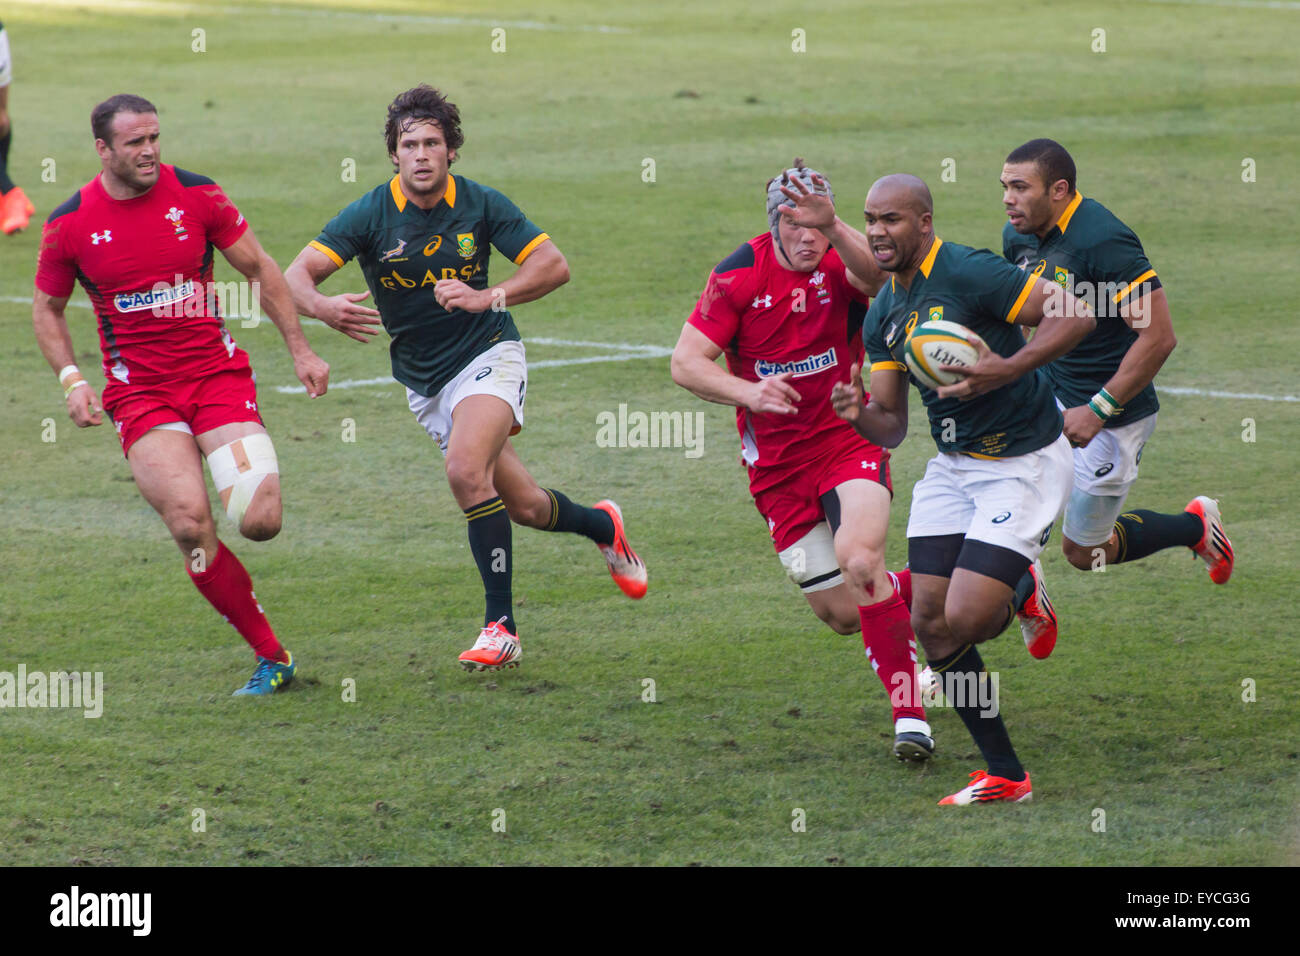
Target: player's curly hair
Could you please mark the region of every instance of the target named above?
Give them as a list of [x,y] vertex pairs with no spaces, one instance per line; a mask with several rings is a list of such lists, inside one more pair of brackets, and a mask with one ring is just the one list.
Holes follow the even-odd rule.
[[449,151],[458,149],[463,145],[464,137],[460,127],[460,115],[456,105],[448,101],[441,92],[425,84],[421,84],[398,95],[388,107],[385,134],[389,156],[396,154],[399,135],[413,124],[435,121],[441,129]]

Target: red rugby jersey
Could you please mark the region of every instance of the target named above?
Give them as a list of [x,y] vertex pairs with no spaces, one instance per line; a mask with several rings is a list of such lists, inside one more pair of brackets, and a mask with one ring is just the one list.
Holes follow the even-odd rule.
[[98,321],[105,377],[127,384],[151,384],[248,366],[247,356],[230,338],[219,310],[220,298],[212,287],[214,249],[227,249],[248,230],[247,222],[217,184],[206,177],[162,163],[158,180],[147,193],[124,201],[111,198],[97,176],[52,212],[44,227],[35,283],[40,290],[54,297],[69,297],[77,280],[89,296]]
[[853,428],[835,415],[829,399],[835,382],[848,382],[851,364],[862,363],[864,352],[860,329],[868,298],[848,282],[845,266],[835,250],[830,247],[813,273],[788,270],[778,260],[771,234],[766,232],[744,244],[716,267],[688,321],[725,352],[729,373],[750,382],[786,372],[795,373],[788,381],[801,396],[796,415],[755,414],[742,407],[737,409],[737,423],[746,462],[759,467],[786,466],[813,459],[829,439]]

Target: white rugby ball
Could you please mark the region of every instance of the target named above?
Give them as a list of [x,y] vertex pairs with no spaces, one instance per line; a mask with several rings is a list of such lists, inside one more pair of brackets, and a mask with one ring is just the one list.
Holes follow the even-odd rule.
[[967,327],[959,323],[937,318],[917,325],[904,343],[904,360],[911,373],[924,388],[935,389],[961,381],[963,377],[960,372],[940,371],[939,366],[945,365],[969,367],[975,365],[979,353],[968,339],[973,338],[984,344],[983,339]]

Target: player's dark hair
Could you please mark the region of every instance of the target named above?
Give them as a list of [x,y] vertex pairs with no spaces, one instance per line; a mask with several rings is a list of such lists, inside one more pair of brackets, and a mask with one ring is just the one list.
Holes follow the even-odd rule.
[[1013,150],[1007,157],[1005,163],[1016,163],[1033,162],[1044,180],[1047,187],[1060,180],[1065,180],[1072,194],[1076,188],[1076,166],[1068,151],[1060,144],[1051,139],[1042,138],[1032,140]]
[[465,140],[460,127],[460,115],[457,107],[439,91],[423,83],[416,87],[399,94],[388,107],[385,135],[389,156],[397,153],[397,144],[400,133],[414,124],[433,121],[439,125],[449,151],[458,150]]
[[115,116],[122,111],[137,114],[157,113],[156,107],[143,97],[130,94],[117,94],[94,107],[91,114],[92,132],[96,140],[103,140],[111,146],[112,123]]

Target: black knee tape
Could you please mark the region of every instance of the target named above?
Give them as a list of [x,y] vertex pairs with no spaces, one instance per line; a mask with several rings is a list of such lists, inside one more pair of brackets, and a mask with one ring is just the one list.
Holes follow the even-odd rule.
[[964,534],[951,534],[934,536],[914,537],[908,538],[908,566],[913,574],[922,574],[950,578],[965,541]]
[[1000,581],[1014,590],[1032,562],[1025,556],[1011,549],[981,541],[967,539],[955,561],[957,566]]

